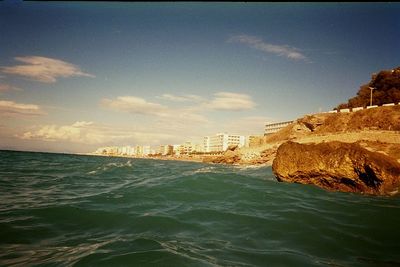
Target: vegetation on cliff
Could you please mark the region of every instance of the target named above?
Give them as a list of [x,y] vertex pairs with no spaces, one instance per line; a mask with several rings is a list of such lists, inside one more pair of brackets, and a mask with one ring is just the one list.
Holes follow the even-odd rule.
[[388,103],[396,103],[400,102],[400,66],[392,70],[383,70],[376,74],[373,74],[370,82],[361,86],[356,96],[350,99],[349,99],[347,103],[343,103],[337,106],[336,109],[363,107],[370,105],[371,90],[370,87],[374,88],[373,93],[373,105],[380,105]]

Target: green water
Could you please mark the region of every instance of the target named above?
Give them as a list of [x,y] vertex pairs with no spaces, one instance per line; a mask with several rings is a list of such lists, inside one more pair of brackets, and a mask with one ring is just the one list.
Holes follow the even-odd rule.
[[0,151],[0,266],[400,266],[400,198],[372,197],[354,194],[328,192],[312,186],[279,183],[275,180],[270,167],[250,168],[184,162],[34,153]]

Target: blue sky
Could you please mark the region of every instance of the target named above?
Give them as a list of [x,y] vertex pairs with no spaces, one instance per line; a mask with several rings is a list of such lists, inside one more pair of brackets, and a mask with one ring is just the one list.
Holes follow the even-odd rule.
[[144,3],[115,3],[109,2],[89,3],[30,2],[8,3],[0,2],[0,148],[45,151],[74,152],[89,152],[102,145],[177,144],[189,140],[200,140],[202,136],[223,132],[242,134],[262,134],[265,122],[295,119],[305,114],[327,111],[355,95],[360,85],[367,83],[374,72],[399,66],[400,58],[400,4],[396,3]]

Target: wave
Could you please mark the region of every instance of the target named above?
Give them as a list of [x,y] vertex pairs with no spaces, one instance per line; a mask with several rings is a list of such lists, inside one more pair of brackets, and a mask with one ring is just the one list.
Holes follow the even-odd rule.
[[124,163],[119,162],[115,162],[107,163],[103,166],[99,166],[96,170],[93,170],[86,173],[92,175],[94,174],[97,174],[102,171],[107,171],[111,169],[117,168],[132,167],[133,165],[130,159],[126,162],[122,162]]
[[197,169],[184,172],[183,173],[184,177],[185,175],[189,176],[201,173],[219,173],[222,171],[217,168],[218,167],[210,166],[205,166],[207,167],[202,167]]
[[142,266],[299,266],[363,266],[394,265],[399,262],[398,249],[400,214],[400,198],[373,197],[325,191],[313,186],[277,182],[270,167],[243,167],[172,161],[78,156],[29,153],[15,153],[11,154],[2,152],[0,159],[0,266],[56,265],[65,266],[125,266],[135,264]]

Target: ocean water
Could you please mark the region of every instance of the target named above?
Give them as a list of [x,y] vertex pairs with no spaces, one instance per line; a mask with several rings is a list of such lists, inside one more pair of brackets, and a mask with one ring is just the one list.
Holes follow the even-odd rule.
[[276,182],[270,167],[248,168],[187,162],[86,156],[58,154],[0,151],[0,266],[400,266],[400,197],[374,197],[348,193],[328,192],[313,186]]

